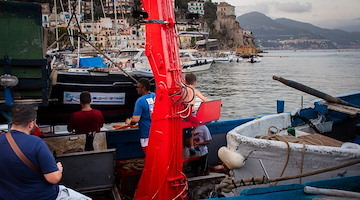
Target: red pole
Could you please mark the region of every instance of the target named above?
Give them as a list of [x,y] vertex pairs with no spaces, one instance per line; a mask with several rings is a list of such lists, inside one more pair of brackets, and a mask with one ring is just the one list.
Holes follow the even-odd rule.
[[147,20],[160,20],[155,23],[146,23],[146,53],[154,75],[156,86],[156,97],[149,139],[149,143],[145,160],[145,166],[135,195],[135,199],[156,199],[160,200],[185,199],[187,190],[187,181],[185,176],[182,172],[182,166],[183,162],[182,155],[182,132],[181,119],[178,113],[183,109],[182,102],[176,103],[180,97],[177,93],[181,91],[182,74],[179,57],[179,51],[177,33],[175,26],[175,20],[173,0],[142,0],[144,11],[149,13]]

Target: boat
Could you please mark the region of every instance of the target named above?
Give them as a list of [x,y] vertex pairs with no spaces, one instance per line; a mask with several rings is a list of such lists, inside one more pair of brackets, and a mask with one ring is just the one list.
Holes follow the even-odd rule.
[[79,96],[82,91],[89,91],[92,96],[92,104],[94,108],[101,111],[106,123],[116,122],[120,120],[124,120],[132,115],[134,104],[138,96],[136,89],[136,83],[138,79],[145,77],[152,79],[153,75],[146,58],[144,55],[144,49],[129,49],[123,50],[116,54],[113,52],[99,52],[93,51],[91,56],[82,55],[81,57],[75,54],[58,54],[52,58],[50,78],[51,87],[49,96],[50,100],[48,105],[39,107],[38,112],[38,119],[39,123],[44,124],[56,125],[67,124],[70,114],[79,110]]
[[360,199],[359,187],[360,189],[360,176],[350,176],[348,177],[343,177],[313,181],[306,182],[304,183],[290,184],[249,189],[244,190],[240,195],[232,197],[224,198],[210,198],[206,200],[224,199],[230,200],[262,200],[275,199],[279,200],[298,199],[307,199],[311,200],[322,199]]
[[112,74],[108,72],[84,70],[74,69],[68,71],[53,71],[51,82],[52,83],[49,104],[38,108],[38,119],[39,123],[44,124],[56,125],[59,124],[67,124],[70,114],[79,110],[79,96],[82,91],[89,91],[92,96],[93,108],[101,110],[104,116],[106,122],[110,122],[123,120],[132,115],[132,110],[135,102],[138,97],[136,90],[136,80],[144,76],[131,76],[131,78],[125,74]]
[[[112,62],[113,62],[117,63],[117,67],[120,67],[130,75],[139,76],[150,78],[153,78],[153,73],[152,73],[150,65],[146,56],[145,55],[145,49],[141,48],[137,48],[139,49],[125,49],[121,50],[117,53],[113,54],[111,58]],[[123,73],[122,70],[119,70],[115,68],[117,70],[112,69],[114,70],[110,70],[109,74],[114,74]],[[108,65],[112,65],[111,61]]]
[[[93,107],[102,111],[106,122],[110,123],[115,121],[124,120],[132,115],[134,103],[138,97],[136,90],[136,81],[141,78],[145,77],[149,78],[153,77],[151,70],[140,69],[140,59],[129,62],[129,67],[120,68],[116,66],[110,67],[104,61],[102,57],[107,56],[98,52],[98,55],[92,56],[85,56],[79,57],[79,64],[77,64],[77,56],[72,54],[60,54],[52,59],[51,66],[50,80],[51,86],[49,92],[49,105],[39,107],[38,112],[38,119],[39,123],[44,124],[56,125],[67,124],[70,114],[79,110],[79,96],[82,91],[89,91],[92,96]],[[130,57],[124,59],[131,59]]]
[[[86,135],[75,135],[71,133],[49,134],[45,135],[46,140],[54,139],[53,146],[50,145],[51,141],[46,141],[56,157],[64,163],[64,168],[69,167],[69,170],[64,170],[64,185],[73,184],[74,189],[86,192],[92,192],[110,188],[115,194],[118,186],[113,175],[116,171],[121,183],[121,193],[126,193],[131,181],[135,189],[139,179],[135,199],[145,199],[150,196],[154,199],[186,199],[185,193],[189,188],[187,179],[182,171],[183,162],[181,141],[182,129],[186,126],[192,126],[218,119],[221,102],[217,101],[215,110],[213,102],[201,104],[208,108],[208,113],[198,111],[195,121],[187,121],[185,117],[180,114],[184,112],[184,105],[178,100],[182,98],[181,69],[178,52],[175,24],[173,20],[173,1],[161,1],[161,7],[157,1],[150,0],[144,2],[145,10],[150,12],[150,20],[147,24],[147,38],[153,38],[146,44],[152,46],[147,53],[153,70],[157,88],[157,100],[155,104],[151,134],[154,139],[150,139],[144,167],[144,158],[139,141],[140,136],[138,129],[131,127],[121,130],[116,129],[114,124],[106,124],[100,133],[96,133],[94,137],[94,151],[83,152],[86,141]],[[53,112],[57,111],[54,106],[69,101],[73,107],[78,100],[76,93],[94,88],[100,92],[104,90],[104,86],[112,85],[116,93],[124,87],[132,85],[135,94],[135,81],[124,73],[122,77],[115,77],[116,74],[105,73],[101,70],[84,70],[76,72],[72,71],[55,71],[58,73],[52,75],[53,87],[40,89],[46,94],[40,97],[55,103],[46,111],[42,110],[44,106],[39,105],[39,113],[44,112],[46,117],[42,117],[39,124],[50,124]],[[258,117],[227,120],[221,120],[207,124],[213,136],[214,140],[209,147],[211,151],[220,147],[225,141],[225,133],[242,124],[253,120]],[[45,81],[38,83],[42,85],[48,83],[47,75],[50,71],[44,59],[40,59],[39,63],[45,63],[39,66]],[[12,9],[17,10],[21,4],[30,5],[30,3],[16,2],[0,2],[1,5],[12,4]],[[56,85],[63,86],[58,88],[60,96],[51,97],[47,96],[49,90],[55,91]],[[119,101],[118,97],[100,96],[95,99]],[[37,4],[29,9],[32,12],[40,11],[41,5]],[[209,155],[209,162],[217,162],[217,154]],[[134,159],[137,159],[133,168],[125,165]],[[42,57],[42,50],[29,52],[36,52],[38,57]],[[1,66],[8,67],[9,62],[3,61]],[[22,61],[34,65],[33,61],[26,59]],[[78,90],[65,96],[67,90]],[[47,126],[48,132],[57,131],[58,126],[53,130]],[[24,81],[20,86],[26,87],[28,82]],[[122,100],[128,101],[129,96],[127,94]],[[170,45],[161,42],[166,38]],[[52,123],[56,123],[63,120],[59,118]],[[197,117],[200,113],[206,120]],[[105,181],[99,186],[100,178]],[[41,49],[43,45],[37,45],[37,49]],[[85,164],[92,167],[81,168]],[[111,82],[116,79],[124,82]],[[63,105],[61,112],[66,113]],[[36,16],[41,19],[40,13]],[[42,37],[37,40],[42,42]],[[61,127],[66,130],[66,125]],[[74,147],[71,143],[78,144]],[[113,166],[116,159],[116,167]],[[131,103],[136,101],[130,99]],[[38,31],[42,30],[38,26]],[[118,113],[127,113],[122,111]]]
[[242,58],[238,56],[231,52],[217,52],[212,54],[212,57],[215,63],[220,62],[226,62],[224,63],[231,62],[241,62],[242,60]]
[[187,73],[200,71],[209,70],[213,63],[213,59],[210,57],[204,57],[202,54],[202,53],[195,49],[180,49],[180,59],[183,73]]
[[261,58],[257,55],[250,55],[248,59],[246,61],[250,63],[256,63],[261,62]]
[[[239,187],[235,189],[236,194],[249,187],[258,187],[262,184],[270,184],[275,182],[279,184],[300,183],[303,181],[310,181],[347,176],[352,176],[359,175],[360,169],[360,149],[358,132],[360,108],[360,91],[329,98],[328,95],[323,97],[327,101],[321,100],[314,101],[314,107],[304,108],[292,113],[283,113],[267,115],[240,125],[227,133],[227,146],[219,149],[219,158],[233,171],[235,182],[240,184],[244,183],[248,187]],[[302,88],[300,84],[291,82],[291,87]],[[275,77],[273,78],[282,82],[287,79]],[[332,101],[345,102],[340,104]],[[314,94],[320,91],[312,92]]]

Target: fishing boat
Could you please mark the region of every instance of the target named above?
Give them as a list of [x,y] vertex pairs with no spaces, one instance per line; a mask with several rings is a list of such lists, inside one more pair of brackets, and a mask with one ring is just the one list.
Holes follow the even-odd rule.
[[213,63],[213,58],[208,57],[204,57],[198,50],[194,49],[181,49],[180,52],[180,58],[182,69],[183,72],[186,73],[200,71],[209,70]]
[[[347,176],[359,175],[360,165],[359,125],[360,121],[359,115],[360,111],[359,107],[360,103],[360,92],[353,93],[330,98],[323,96],[328,101],[316,101],[313,108],[300,109],[299,111],[293,113],[282,113],[264,116],[258,119],[243,124],[228,132],[227,137],[227,146],[219,149],[219,156],[224,163],[231,169],[234,175],[235,184],[248,186],[244,187],[233,188],[236,194],[240,194],[242,190],[251,187],[259,187],[258,184],[270,184],[275,182],[279,184],[298,183],[304,181],[309,181]],[[289,80],[276,77],[276,80],[290,82]],[[300,84],[291,82],[292,86],[298,87]],[[224,180],[225,183],[230,180]]]
[[[182,128],[208,123],[219,118],[221,101],[216,101],[202,104],[207,112],[198,112],[194,119],[189,120],[184,113],[192,110],[184,110],[184,104],[181,100],[185,95],[181,93],[186,87],[183,82],[181,65],[179,59],[173,8],[173,2],[169,0],[165,1],[144,0],[144,10],[150,13],[147,25],[147,55],[153,71],[157,87],[155,105],[148,149],[144,164],[144,158],[139,141],[140,136],[138,129],[131,127],[118,131],[113,124],[106,125],[102,131],[94,136],[94,150],[86,152],[83,148],[86,144],[86,135],[62,134],[47,134],[44,140],[54,140],[51,146],[51,141],[46,141],[55,156],[64,163],[64,175],[63,183],[79,191],[92,192],[107,189],[112,190],[116,194],[118,184],[115,179],[120,178],[121,191],[125,193],[131,178],[137,176],[137,181],[132,180],[136,189],[135,199],[187,199],[186,194],[189,188],[187,178],[183,173],[182,134]],[[95,95],[97,100],[135,102],[135,97],[128,99],[128,95],[118,97],[102,95],[96,96],[96,92],[103,92],[105,86],[113,85],[115,94],[119,92],[116,88],[132,84],[134,94],[136,81],[124,73],[127,80],[114,76],[118,74],[109,74],[92,70],[86,70],[77,72],[66,71],[53,74],[53,88],[41,88],[46,95],[49,90],[56,90],[56,85],[62,86],[66,89],[59,88],[59,96],[52,97],[49,101],[53,103],[46,112],[40,104],[38,115],[44,114],[39,124],[49,124],[51,120],[51,113],[56,111],[63,112],[64,108],[60,111],[55,109],[56,104],[67,102],[74,107],[78,99],[76,92],[96,88]],[[213,141],[210,146],[210,152],[215,152],[225,141],[225,133],[244,123],[254,120],[254,118],[246,118],[211,122],[208,126],[213,136]],[[40,11],[41,6],[23,2],[24,8],[31,4],[26,12],[37,12],[37,19],[41,19]],[[41,79],[45,79],[39,85],[48,84],[49,67],[45,64],[37,66],[44,70]],[[18,11],[22,3],[6,2],[0,2],[1,5],[11,4],[12,11]],[[42,45],[38,44],[36,57],[42,57]],[[130,163],[130,159],[136,159],[134,170],[125,165]],[[209,162],[217,162],[216,154],[209,155]],[[9,66],[9,62],[4,61],[2,65],[5,69]],[[21,86],[26,89],[27,83],[25,79]],[[34,65],[35,64],[28,59],[24,61]],[[59,118],[52,123],[56,123],[64,119]],[[69,144],[74,142],[79,146],[73,146]],[[114,199],[120,199],[119,196],[114,195]],[[20,14],[20,18],[26,20],[24,16]],[[114,178],[115,169],[118,177]],[[100,176],[103,181],[99,186]],[[116,113],[127,113],[122,110]],[[39,35],[41,28],[37,26]],[[114,168],[114,160],[116,160],[116,168]],[[42,96],[48,100],[48,95]],[[119,80],[125,80],[117,84]],[[92,82],[95,77],[96,83]],[[85,162],[87,167],[83,168]],[[98,108],[95,103],[94,108]],[[110,110],[108,114],[113,114]],[[42,23],[33,23],[37,25]],[[69,89],[70,93],[66,93]]]
[[[138,97],[136,90],[136,81],[141,78],[145,77],[149,78],[153,77],[151,70],[140,69],[140,59],[133,61],[130,57],[125,59],[130,60],[122,66],[115,66],[116,63],[104,53],[99,52],[94,56],[85,56],[79,57],[74,54],[58,54],[58,56],[54,56],[50,66],[51,72],[49,76],[51,86],[49,92],[49,104],[38,108],[38,117],[39,123],[52,125],[63,124],[67,124],[70,114],[79,110],[79,96],[82,91],[89,91],[92,96],[93,107],[102,111],[106,122],[110,123],[115,121],[124,120],[132,115],[134,103]],[[103,56],[113,65],[110,66],[103,61]]]
[[57,124],[67,124],[70,114],[79,110],[79,96],[82,91],[89,91],[92,96],[92,104],[94,108],[102,111],[106,122],[110,122],[123,120],[132,115],[132,110],[135,102],[138,97],[136,90],[136,80],[143,77],[142,75],[129,75],[122,73],[111,73],[104,71],[100,71],[92,69],[87,69],[73,68],[66,71],[53,70],[51,76],[51,88],[49,104],[38,108],[38,119],[39,123],[44,124],[56,125]]

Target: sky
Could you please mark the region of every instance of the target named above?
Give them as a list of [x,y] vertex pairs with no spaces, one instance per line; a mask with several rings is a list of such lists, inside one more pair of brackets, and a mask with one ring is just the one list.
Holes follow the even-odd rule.
[[360,0],[287,0],[213,0],[211,2],[226,2],[236,7],[235,8],[236,17],[253,11],[260,12],[273,19],[280,18],[286,18],[298,21],[310,23],[321,28],[330,28],[328,29],[340,28],[347,31],[360,31]]

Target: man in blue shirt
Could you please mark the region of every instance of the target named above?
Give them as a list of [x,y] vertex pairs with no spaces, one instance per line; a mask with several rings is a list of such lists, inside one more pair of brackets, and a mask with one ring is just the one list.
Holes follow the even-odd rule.
[[126,124],[130,124],[132,125],[138,123],[139,123],[140,138],[140,142],[143,149],[144,153],[146,153],[146,148],[148,145],[148,141],[150,129],[151,121],[151,115],[153,111],[154,104],[155,98],[155,93],[151,92],[150,89],[150,81],[146,78],[140,78],[137,84],[137,91],[140,96],[141,94],[141,97],[137,99],[132,117],[126,120]]
[[[12,110],[12,118],[10,134],[13,139],[20,150],[25,156],[40,171],[36,171],[24,163],[17,155],[10,145],[8,138],[6,138],[5,134],[0,134],[0,200],[21,200],[25,199],[30,200],[40,200],[71,199],[82,199],[86,200],[91,199],[66,187],[57,185],[57,183],[61,180],[63,168],[60,162],[56,163],[54,158],[46,144],[41,138],[30,135],[34,132],[36,123],[36,111],[33,106],[25,105],[17,106]],[[69,196],[75,193],[75,196]]]

